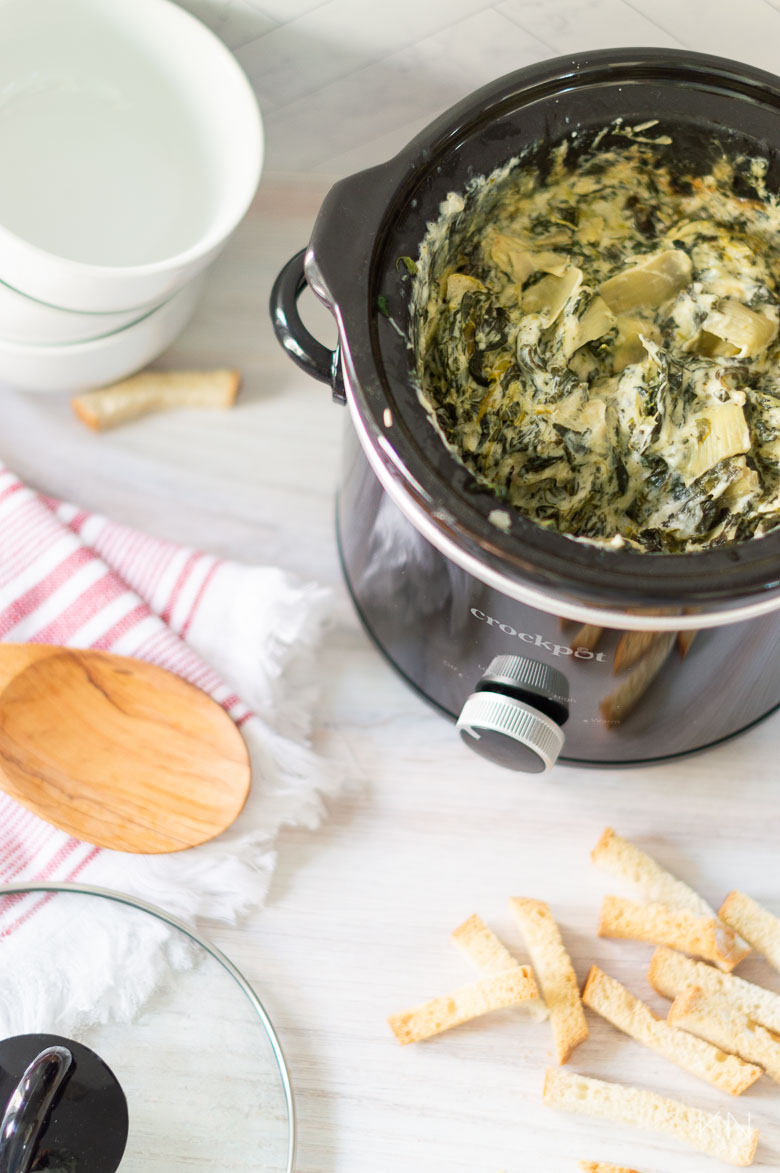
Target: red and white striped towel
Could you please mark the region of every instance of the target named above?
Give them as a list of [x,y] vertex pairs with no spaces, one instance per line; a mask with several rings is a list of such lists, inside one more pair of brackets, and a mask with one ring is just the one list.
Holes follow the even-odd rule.
[[[0,792],[0,883],[38,879],[76,881],[132,892],[181,916],[233,919],[261,904],[274,862],[273,841],[281,824],[315,825],[321,814],[321,795],[336,791],[339,780],[309,745],[309,716],[313,699],[312,657],[326,619],[328,592],[313,584],[301,583],[276,568],[248,567],[156,539],[31,491],[0,463],[0,640],[98,648],[147,660],[171,670],[212,695],[241,727],[252,759],[253,785],[248,803],[234,826],[216,841],[185,852],[161,856],[136,856],[99,849],[56,830]],[[63,920],[65,898],[9,896],[0,900],[0,948],[19,957]],[[60,977],[60,1012],[78,1014],[78,980],[88,958],[81,941],[71,984]],[[0,1005],[8,991],[9,965],[0,965]],[[29,1025],[47,1003],[44,989],[25,1022]],[[120,939],[112,950],[114,963],[127,965]],[[19,1019],[5,1027],[25,1029]],[[98,996],[91,978],[89,999]],[[139,990],[149,976],[139,973]]]

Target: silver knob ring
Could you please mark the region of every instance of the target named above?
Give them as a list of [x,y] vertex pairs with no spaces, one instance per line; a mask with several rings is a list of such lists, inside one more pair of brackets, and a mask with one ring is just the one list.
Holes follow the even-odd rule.
[[530,753],[528,772],[547,772],[552,769],[563,747],[565,735],[558,724],[535,708],[515,698],[486,690],[471,694],[465,702],[457,723],[457,728],[464,740],[469,738],[479,741],[485,734],[498,735],[511,739]]

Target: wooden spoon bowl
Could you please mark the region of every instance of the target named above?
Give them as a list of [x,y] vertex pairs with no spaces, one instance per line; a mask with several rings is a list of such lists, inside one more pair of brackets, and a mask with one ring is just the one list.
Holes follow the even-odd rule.
[[43,819],[74,836],[105,848],[138,853],[163,853],[181,850],[211,840],[233,823],[246,801],[251,781],[248,753],[240,732],[226,712],[207,695],[170,672],[138,660],[102,652],[0,643],[0,788]]

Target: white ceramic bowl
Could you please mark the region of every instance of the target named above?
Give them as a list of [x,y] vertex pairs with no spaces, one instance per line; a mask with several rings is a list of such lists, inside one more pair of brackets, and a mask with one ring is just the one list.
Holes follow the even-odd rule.
[[203,284],[203,276],[199,275],[189,282],[165,303],[123,329],[96,339],[73,344],[43,346],[0,340],[0,382],[35,391],[79,391],[118,380],[146,366],[174,340],[192,315]]
[[0,164],[0,279],[48,305],[79,311],[113,312],[162,302],[211,260],[244,215],[256,189],[262,165],[263,135],[259,111],[249,83],[230,52],[205,26],[170,0],[0,0]]
[[149,312],[155,306],[104,313],[70,311],[51,306],[25,295],[0,281],[0,338],[26,344],[45,345],[80,342],[98,338],[124,328]]

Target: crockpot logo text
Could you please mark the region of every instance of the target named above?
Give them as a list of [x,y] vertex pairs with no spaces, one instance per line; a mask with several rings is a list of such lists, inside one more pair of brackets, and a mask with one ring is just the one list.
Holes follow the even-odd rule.
[[471,608],[470,612],[475,618],[489,626],[496,626],[505,634],[516,637],[524,642],[546,650],[555,656],[571,656],[576,659],[585,660],[595,659],[601,662],[605,662],[606,656],[604,652],[595,653],[583,648],[573,649],[566,645],[560,645],[544,639],[541,635],[518,631],[510,625],[501,622],[477,608]]

